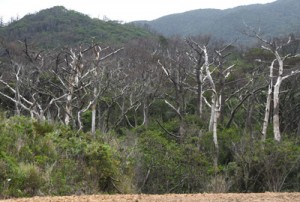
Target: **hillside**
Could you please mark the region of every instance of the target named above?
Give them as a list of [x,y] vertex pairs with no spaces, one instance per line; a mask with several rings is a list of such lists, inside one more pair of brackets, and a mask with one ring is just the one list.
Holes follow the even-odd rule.
[[261,28],[261,30],[271,36],[285,35],[291,33],[299,33],[300,29],[300,15],[299,11],[300,7],[300,0],[277,0],[276,2],[265,4],[257,4],[246,6],[241,6],[230,9],[223,10],[213,9],[201,9],[190,11],[184,13],[174,14],[162,17],[152,21],[148,21],[134,22],[140,25],[146,25],[152,29],[166,36],[179,35],[185,36],[188,35],[210,34],[217,38],[222,38],[226,40],[232,40],[238,38],[246,38],[241,32],[245,29],[245,24],[249,25],[255,28]]
[[106,42],[123,42],[135,38],[149,36],[150,34],[146,31],[129,24],[121,24],[111,21],[102,21],[98,19],[93,19],[88,16],[75,11],[69,10],[61,6],[57,6],[52,8],[43,10],[35,14],[27,15],[21,19],[10,24],[4,27],[0,28],[0,35],[11,40],[17,40],[26,38],[30,41],[38,45],[51,48],[63,45],[67,45],[80,43],[89,42],[93,39],[97,41]]

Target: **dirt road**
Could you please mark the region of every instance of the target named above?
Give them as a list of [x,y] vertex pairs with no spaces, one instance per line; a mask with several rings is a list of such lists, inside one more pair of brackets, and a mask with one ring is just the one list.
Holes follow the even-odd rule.
[[190,201],[199,202],[241,202],[245,201],[254,202],[289,202],[287,201],[295,202],[300,201],[300,193],[262,193],[256,194],[250,193],[252,194],[184,194],[176,195],[178,194],[156,195],[143,195],[145,194],[137,195],[90,195],[76,196],[54,197],[39,197],[16,199],[12,199],[0,200],[6,202],[76,202],[133,202],[161,202],[159,201],[168,202],[192,202]]

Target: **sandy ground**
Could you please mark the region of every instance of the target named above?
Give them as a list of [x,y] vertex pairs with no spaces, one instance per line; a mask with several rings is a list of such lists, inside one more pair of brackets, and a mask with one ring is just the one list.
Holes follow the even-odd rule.
[[250,194],[184,194],[176,195],[178,194],[156,195],[143,195],[145,194],[137,195],[90,195],[76,196],[54,197],[38,197],[28,198],[12,199],[0,200],[6,202],[50,202],[92,202],[127,202],[131,201],[136,202],[158,202],[162,201],[171,202],[188,202],[192,201],[196,202],[242,202],[246,201],[257,202],[285,202],[290,201],[295,202],[300,201],[300,193],[262,193],[256,194],[252,193]]

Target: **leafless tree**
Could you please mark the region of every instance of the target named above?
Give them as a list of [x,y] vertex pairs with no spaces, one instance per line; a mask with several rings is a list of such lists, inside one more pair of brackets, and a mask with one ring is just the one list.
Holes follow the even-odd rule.
[[[296,69],[291,71],[284,72],[284,64],[285,60],[291,57],[299,57],[299,55],[294,54],[284,51],[289,47],[294,44],[299,44],[298,40],[295,39],[293,35],[291,35],[286,39],[273,38],[272,40],[267,40],[262,37],[261,34],[253,29],[249,28],[248,35],[256,38],[262,43],[261,48],[273,54],[274,59],[270,66],[270,78],[268,90],[267,100],[265,108],[265,114],[262,131],[262,139],[265,140],[266,138],[266,131],[268,126],[268,122],[270,114],[271,104],[271,98],[273,101],[273,127],[274,139],[279,142],[281,141],[280,122],[280,115],[279,111],[280,103],[280,88],[283,81],[292,76],[296,74],[300,73],[300,69]],[[274,70],[278,68],[277,75]],[[277,64],[277,66],[274,65]]]
[[188,102],[189,97],[188,95],[190,87],[188,83],[190,73],[192,70],[192,65],[189,65],[190,61],[187,55],[185,54],[187,50],[184,41],[178,39],[176,37],[172,43],[171,42],[172,46],[167,48],[162,54],[162,60],[158,60],[158,64],[161,68],[167,79],[167,80],[172,86],[173,95],[167,92],[165,94],[166,99],[164,100],[167,105],[174,111],[180,120],[179,133],[178,137],[183,138],[185,133],[184,122],[183,118],[186,113],[186,106]]

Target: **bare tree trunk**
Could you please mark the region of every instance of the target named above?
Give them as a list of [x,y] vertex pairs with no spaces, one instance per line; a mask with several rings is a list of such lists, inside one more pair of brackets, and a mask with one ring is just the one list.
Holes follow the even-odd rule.
[[218,121],[220,110],[219,98],[218,97],[214,91],[212,97],[211,109],[211,113],[209,127],[209,131],[213,133],[213,141],[215,149],[214,152],[213,162],[215,171],[217,171],[218,167],[219,148],[218,141],[218,136],[217,131]]
[[143,124],[146,128],[148,126],[149,122],[149,108],[147,98],[145,98],[143,105]]
[[268,92],[267,100],[265,108],[265,113],[263,125],[262,132],[262,141],[265,141],[266,139],[267,134],[267,130],[269,122],[270,112],[271,103],[271,99],[272,89],[271,92]]
[[198,55],[190,59],[194,61],[196,65],[195,67],[196,73],[197,91],[197,111],[196,111],[200,119],[202,119],[203,109],[203,95],[202,97],[203,89],[203,83],[204,75],[203,73],[204,69],[202,68],[206,67],[203,65],[205,61],[203,58],[204,51],[203,50],[199,45],[199,44],[194,41],[190,38],[191,39],[186,40],[187,43],[196,53]]
[[276,83],[274,87],[273,101],[274,105],[273,120],[273,127],[274,139],[279,142],[281,141],[280,127],[279,112],[279,106],[280,102],[279,98],[280,88],[283,78],[282,76],[283,74],[283,60],[279,55],[277,51],[275,53],[277,61],[278,61],[279,67],[278,75]]
[[201,59],[199,59],[198,64],[196,71],[197,87],[197,108],[198,112],[197,110],[200,119],[202,118],[203,104],[203,99],[202,95],[203,87],[202,83],[203,79],[203,73],[201,69],[202,68],[200,63]]
[[265,107],[265,113],[263,125],[262,130],[262,141],[264,141],[266,140],[268,124],[269,124],[270,112],[271,106],[271,102],[273,90],[273,74],[274,64],[275,60],[274,59],[270,67],[270,76],[269,74],[270,79],[268,88],[267,101]]
[[280,75],[277,79],[277,81],[274,87],[274,98],[273,102],[274,104],[273,121],[273,125],[274,139],[279,142],[281,141],[280,127],[279,112],[279,96],[280,86],[282,81],[282,77]]
[[213,140],[215,147],[214,165],[215,169],[217,169],[218,165],[219,148],[218,142],[217,127],[218,121],[217,123],[218,117],[218,113],[219,107],[217,102],[215,102],[215,110],[213,118]]
[[[91,128],[91,133],[94,134],[95,134],[96,126],[96,115],[97,103],[96,101],[92,104],[91,109],[92,107],[92,113]],[[94,97],[94,99],[96,99],[97,93],[97,89],[98,88],[94,87],[94,93],[93,91]]]
[[96,109],[97,105],[95,102],[94,105],[93,103],[91,107],[92,109],[92,118],[91,123],[92,121],[91,126],[91,133],[94,134],[95,134],[96,126]]
[[69,125],[70,124],[70,120],[71,118],[70,117],[72,113],[72,102],[71,104],[72,100],[72,93],[69,93],[67,96],[67,101],[65,109],[65,117],[64,121],[66,125]]
[[19,106],[21,101],[20,96],[19,88],[20,84],[20,79],[19,75],[21,70],[21,66],[17,65],[17,69],[18,68],[15,76],[16,78],[16,86],[15,95],[16,103],[15,101],[16,112],[15,112],[17,116],[20,116],[20,110]]
[[20,116],[20,110],[19,106],[20,102],[19,89],[18,80],[17,83],[16,87],[16,91],[15,100],[16,98],[15,107],[15,115]]
[[209,130],[213,132],[213,140],[215,148],[213,149],[215,149],[214,153],[214,157],[213,162],[215,170],[217,170],[218,166],[218,164],[219,148],[218,141],[217,128],[219,115],[220,111],[220,107],[218,99],[218,96],[214,94],[212,97],[211,111],[210,126]]
[[212,100],[211,107],[211,112],[209,126],[209,132],[212,132],[213,131],[214,123],[215,113],[216,109],[215,111],[216,106],[215,99],[215,95],[213,95],[211,99]]

